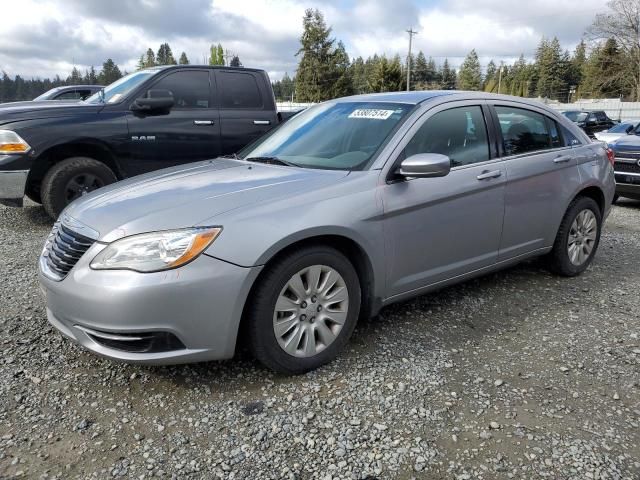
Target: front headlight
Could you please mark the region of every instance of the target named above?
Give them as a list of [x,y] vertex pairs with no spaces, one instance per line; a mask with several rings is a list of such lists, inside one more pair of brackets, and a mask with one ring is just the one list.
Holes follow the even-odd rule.
[[27,153],[31,148],[28,143],[19,136],[16,132],[9,130],[0,130],[0,154],[6,154]]
[[222,232],[222,227],[199,227],[186,229],[155,232],[135,235],[117,240],[110,244],[95,257],[90,264],[91,268],[98,270],[123,269],[146,273],[170,269],[179,267],[191,261],[201,254],[217,237]]

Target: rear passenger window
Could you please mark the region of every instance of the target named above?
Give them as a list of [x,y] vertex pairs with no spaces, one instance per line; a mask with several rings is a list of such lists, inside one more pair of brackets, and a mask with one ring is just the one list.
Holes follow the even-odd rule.
[[504,150],[506,156],[514,155],[552,148],[552,136],[547,126],[544,115],[528,110],[510,107],[495,106],[502,134]]
[[179,109],[186,109],[209,108],[210,93],[209,86],[209,73],[205,71],[188,70],[172,73],[161,79],[153,85],[152,89],[157,89],[168,90],[172,92],[174,99],[174,108]]
[[256,81],[254,75],[247,73],[221,71],[217,73],[218,87],[221,99],[221,108],[228,109],[261,109],[263,106],[262,98]]
[[477,106],[469,106],[449,109],[435,114],[425,121],[405,148],[405,157],[421,153],[437,153],[446,155],[450,158],[452,167],[481,162],[489,160],[489,145],[486,127],[481,107]]

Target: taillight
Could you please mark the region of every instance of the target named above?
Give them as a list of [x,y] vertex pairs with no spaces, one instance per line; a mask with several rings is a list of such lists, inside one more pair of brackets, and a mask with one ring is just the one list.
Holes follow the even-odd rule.
[[614,166],[615,162],[615,152],[610,148],[606,148],[606,151],[608,159],[611,165]]

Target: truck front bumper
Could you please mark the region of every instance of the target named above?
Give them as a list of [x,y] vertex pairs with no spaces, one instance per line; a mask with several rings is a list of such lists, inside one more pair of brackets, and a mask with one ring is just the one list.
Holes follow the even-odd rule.
[[23,205],[23,201],[29,170],[11,170],[9,171],[0,171],[0,204],[11,206],[20,207]]

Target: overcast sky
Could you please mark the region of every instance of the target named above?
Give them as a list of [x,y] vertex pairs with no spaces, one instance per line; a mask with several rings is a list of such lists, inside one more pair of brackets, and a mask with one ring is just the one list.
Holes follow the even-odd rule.
[[12,76],[18,74],[27,77],[67,76],[74,65],[83,70],[94,64],[98,70],[105,58],[111,57],[123,69],[134,71],[139,56],[150,46],[156,52],[161,42],[169,42],[176,59],[184,50],[192,63],[203,63],[210,43],[222,43],[225,48],[239,56],[244,65],[268,70],[273,79],[295,71],[304,10],[310,7],[319,7],[333,30],[333,35],[344,42],[351,57],[385,53],[406,55],[408,44],[407,28],[413,26],[419,33],[414,39],[414,51],[420,50],[440,62],[447,56],[456,67],[470,49],[475,48],[485,64],[489,58],[510,61],[522,54],[531,57],[541,36],[557,36],[564,47],[572,50],[597,13],[606,10],[606,0],[448,0],[436,1],[400,0],[326,1],[270,0],[0,0],[5,19],[0,27],[0,68]]

